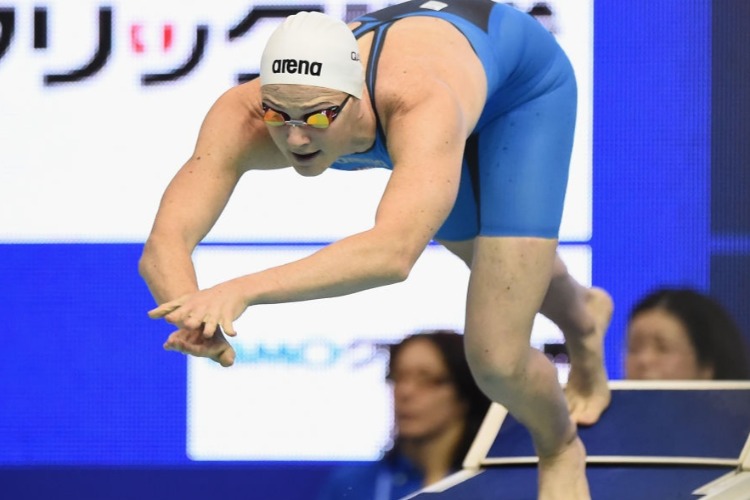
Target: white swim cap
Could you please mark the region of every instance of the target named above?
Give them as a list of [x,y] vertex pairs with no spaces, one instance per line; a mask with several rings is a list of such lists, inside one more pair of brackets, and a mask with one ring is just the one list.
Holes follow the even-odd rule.
[[260,74],[261,85],[278,84],[292,84],[316,86],[343,91],[361,99],[364,83],[364,72],[360,60],[358,44],[352,32],[343,21],[319,12],[300,12],[287,18],[271,35],[262,54]]

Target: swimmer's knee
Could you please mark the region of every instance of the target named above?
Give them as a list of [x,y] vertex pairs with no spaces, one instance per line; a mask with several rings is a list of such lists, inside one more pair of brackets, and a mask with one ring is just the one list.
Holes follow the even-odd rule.
[[472,372],[479,386],[482,387],[486,385],[494,387],[517,384],[526,374],[528,359],[531,354],[531,347],[527,345],[514,349],[506,348],[501,342],[497,342],[492,345],[472,345],[467,342],[467,359]]

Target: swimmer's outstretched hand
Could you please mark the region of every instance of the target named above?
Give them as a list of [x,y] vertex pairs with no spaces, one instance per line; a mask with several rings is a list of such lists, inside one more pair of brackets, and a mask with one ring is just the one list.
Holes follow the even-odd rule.
[[224,367],[229,367],[234,363],[235,357],[235,352],[222,333],[218,332],[209,338],[206,338],[200,330],[189,330],[181,329],[172,333],[168,338],[163,347],[167,350],[175,351],[199,357],[206,357],[218,363]]
[[229,281],[204,290],[182,296],[176,299],[162,304],[158,307],[148,312],[149,317],[153,319],[163,319],[181,329],[192,331],[200,331],[205,338],[211,338],[216,332],[223,333],[231,337],[237,336],[232,322],[239,317],[248,306],[242,297],[240,288],[236,282]]

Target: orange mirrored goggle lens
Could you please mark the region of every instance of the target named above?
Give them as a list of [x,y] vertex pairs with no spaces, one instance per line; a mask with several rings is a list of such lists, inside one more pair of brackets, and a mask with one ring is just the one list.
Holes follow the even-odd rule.
[[263,109],[264,113],[263,118],[264,122],[270,126],[275,127],[279,127],[285,125],[304,126],[308,126],[319,129],[327,129],[344,107],[352,95],[347,95],[340,105],[313,112],[303,116],[303,120],[292,120],[287,114],[269,107],[263,103]]
[[289,116],[284,113],[280,112],[268,107],[264,107],[264,112],[263,119],[268,126],[279,127],[286,124],[295,125],[305,125],[321,129],[328,128],[333,120],[328,115],[331,110],[322,110],[306,116],[304,120],[291,120]]

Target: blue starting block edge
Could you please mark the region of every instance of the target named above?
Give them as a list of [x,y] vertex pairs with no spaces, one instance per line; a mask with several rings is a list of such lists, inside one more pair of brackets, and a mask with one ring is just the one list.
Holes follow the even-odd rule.
[[[663,381],[653,382],[631,381],[614,381],[609,384],[612,391],[612,403],[597,424],[589,427],[579,427],[579,434],[587,449],[587,464],[642,464],[646,465],[671,464],[687,466],[701,465],[723,467],[738,467],[743,449],[750,446],[750,381]],[[491,466],[532,464],[537,462],[529,433],[499,404],[493,403],[464,462],[465,468],[474,469]]]
[[[700,498],[704,500],[750,500],[750,382],[654,382],[612,381],[610,385],[614,401],[597,425],[578,429],[588,451],[587,470],[592,497],[610,500],[658,500]],[[537,495],[537,461],[528,432],[500,405],[493,403],[464,462],[464,469],[408,497],[403,500],[535,500]],[[645,447],[630,447],[630,451],[646,451],[646,454],[595,454],[606,449],[655,436],[659,439]],[[678,441],[689,446],[671,446],[682,433],[694,439]],[[697,442],[714,438],[720,443],[708,446],[694,446]],[[599,441],[611,438],[614,431],[623,436],[601,446]],[[668,450],[656,449],[666,442]],[[500,456],[505,450],[516,455]],[[691,453],[677,454],[680,450]]]
[[[716,483],[716,491],[724,495],[731,490],[723,486],[727,480],[725,476],[729,471],[727,467],[662,465],[629,465],[600,464],[587,466],[587,475],[592,499],[621,500],[681,500],[698,499],[695,495],[709,483]],[[480,470],[459,472],[404,499],[415,500],[537,500],[537,466],[528,464],[485,468]],[[748,490],[744,489],[743,496],[720,496],[715,500],[745,500],[749,498],[746,494]],[[740,484],[733,487],[738,491],[743,491],[744,486]],[[709,495],[700,500],[711,500]]]

